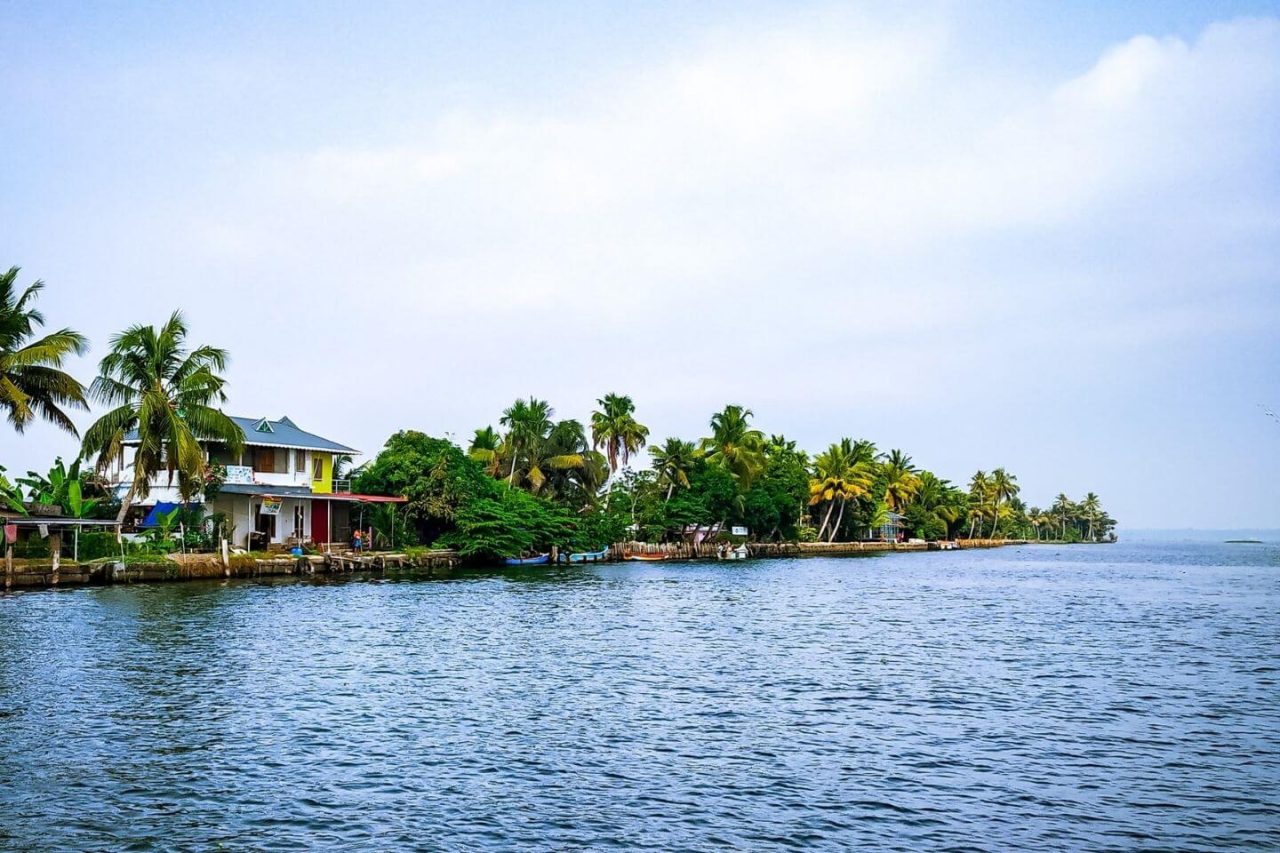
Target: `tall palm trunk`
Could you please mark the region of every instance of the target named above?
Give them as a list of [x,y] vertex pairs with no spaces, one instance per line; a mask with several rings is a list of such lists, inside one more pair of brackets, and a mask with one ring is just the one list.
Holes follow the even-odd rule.
[[977,522],[977,516],[971,516],[971,520],[968,537],[969,539],[973,539],[975,527]]
[[824,516],[822,524],[818,533],[818,539],[823,540],[826,532],[828,523],[830,519],[831,513],[835,505],[835,500],[833,499],[828,504],[828,508]]
[[513,441],[512,452],[512,460],[509,477],[509,486],[513,486],[515,469],[518,456],[518,447]]
[[122,525],[133,503],[137,491],[138,483],[136,477],[131,482],[130,486],[125,496],[122,500],[120,509],[118,513],[116,521],[118,525]]
[[835,523],[831,528],[830,535],[828,542],[834,542],[840,528],[844,513],[847,501],[843,498],[840,498],[840,510]]

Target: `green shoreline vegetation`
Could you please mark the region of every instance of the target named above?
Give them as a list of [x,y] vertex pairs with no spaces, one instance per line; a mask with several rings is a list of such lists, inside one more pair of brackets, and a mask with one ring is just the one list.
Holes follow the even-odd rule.
[[[411,429],[394,433],[376,457],[350,473],[353,492],[404,496],[407,504],[374,506],[371,520],[377,540],[403,547],[422,545],[452,549],[477,563],[534,553],[596,551],[617,542],[743,541],[733,530],[746,528],[753,541],[838,543],[880,538],[942,540],[961,538],[1075,542],[1114,541],[1115,523],[1092,492],[1077,502],[1060,493],[1045,510],[1024,504],[1017,477],[1002,467],[977,472],[960,487],[921,467],[901,449],[881,450],[869,441],[842,438],[812,456],[784,436],[760,431],[749,408],[729,404],[709,417],[708,434],[693,441],[671,436],[652,442],[630,396],[608,393],[599,399],[588,424],[557,417],[549,402],[532,397],[514,401],[492,426],[477,428],[467,448]],[[219,407],[226,399],[226,351],[212,346],[187,347],[186,326],[177,311],[160,327],[136,325],[115,336],[88,390],[61,369],[68,356],[88,351],[86,338],[68,328],[35,338],[45,319],[34,307],[42,282],[18,291],[14,267],[0,276],[0,404],[17,433],[38,418],[76,435],[65,408],[88,409],[89,398],[108,408],[85,433],[80,457],[67,469],[59,458],[49,473],[10,481],[0,466],[0,506],[24,514],[28,503],[51,505],[76,518],[124,518],[132,502],[146,498],[150,476],[168,470],[183,496],[192,501],[216,488],[201,443],[238,443],[240,433]],[[128,431],[137,429],[140,445],[134,479],[121,501],[101,478],[108,465],[121,457]],[[176,548],[171,530],[181,520],[194,549],[209,545],[205,520],[196,507],[186,519],[171,518],[148,542],[157,553]],[[651,466],[636,471],[629,463],[646,452]],[[110,550],[108,543],[95,543],[90,550]]]

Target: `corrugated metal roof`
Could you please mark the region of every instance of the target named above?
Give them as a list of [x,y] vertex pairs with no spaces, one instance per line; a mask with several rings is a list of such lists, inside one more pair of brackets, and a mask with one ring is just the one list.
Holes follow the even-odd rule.
[[307,487],[287,486],[274,486],[259,484],[227,484],[220,487],[219,495],[266,496],[288,498],[302,498],[343,502],[394,503],[406,503],[408,498],[394,496],[381,496],[346,492],[318,493],[311,492]]
[[219,488],[219,494],[259,496],[288,497],[304,497],[309,498],[315,495],[310,488],[305,486],[275,486],[263,484],[225,484]]
[[[244,434],[246,445],[252,445],[315,450],[347,454],[359,454],[357,450],[322,437],[302,430],[286,416],[276,420],[265,418],[249,418],[230,416]],[[134,443],[138,440],[136,431],[130,431],[125,438],[125,443]]]

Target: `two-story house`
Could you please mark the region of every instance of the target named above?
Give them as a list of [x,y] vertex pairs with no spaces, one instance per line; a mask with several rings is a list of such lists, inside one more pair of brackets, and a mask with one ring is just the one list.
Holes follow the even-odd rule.
[[[272,544],[283,545],[293,541],[320,543],[346,540],[350,537],[353,503],[402,502],[403,498],[351,494],[349,481],[334,479],[336,457],[359,455],[355,449],[304,430],[287,417],[252,419],[232,416],[244,435],[243,450],[233,454],[224,444],[211,443],[205,447],[210,466],[225,468],[225,479],[207,509],[211,513],[224,513],[233,527],[230,541],[240,547],[261,547]],[[152,480],[149,497],[138,505],[145,507],[179,503],[182,499],[163,471]],[[136,434],[129,434],[124,443],[136,445]],[[128,478],[120,471],[116,481],[126,483]]]

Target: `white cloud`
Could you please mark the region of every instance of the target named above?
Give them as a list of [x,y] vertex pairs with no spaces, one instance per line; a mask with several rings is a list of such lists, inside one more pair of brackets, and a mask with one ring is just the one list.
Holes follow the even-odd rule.
[[[290,405],[308,425],[324,421],[371,451],[389,430],[408,424],[459,431],[496,419],[499,407],[518,394],[552,395],[564,413],[582,416],[596,394],[617,388],[649,406],[657,433],[695,430],[722,400],[763,401],[781,421],[801,406],[816,420],[857,405],[870,414],[924,400],[965,418],[972,381],[1021,389],[1049,379],[1081,394],[1139,348],[1149,353],[1202,337],[1254,331],[1274,315],[1280,210],[1275,153],[1280,136],[1280,23],[1245,20],[1211,27],[1194,42],[1142,35],[1106,49],[1084,74],[1040,85],[974,68],[944,27],[803,25],[767,31],[720,31],[655,67],[601,73],[556,106],[405,114],[360,142],[298,139],[205,167],[208,179],[195,204],[181,200],[118,225],[163,276],[179,275],[218,294],[200,308],[236,355],[236,408],[279,415],[279,387],[261,376],[255,353],[282,322],[325,347],[327,387]],[[377,421],[321,403],[359,387],[382,403]]]

